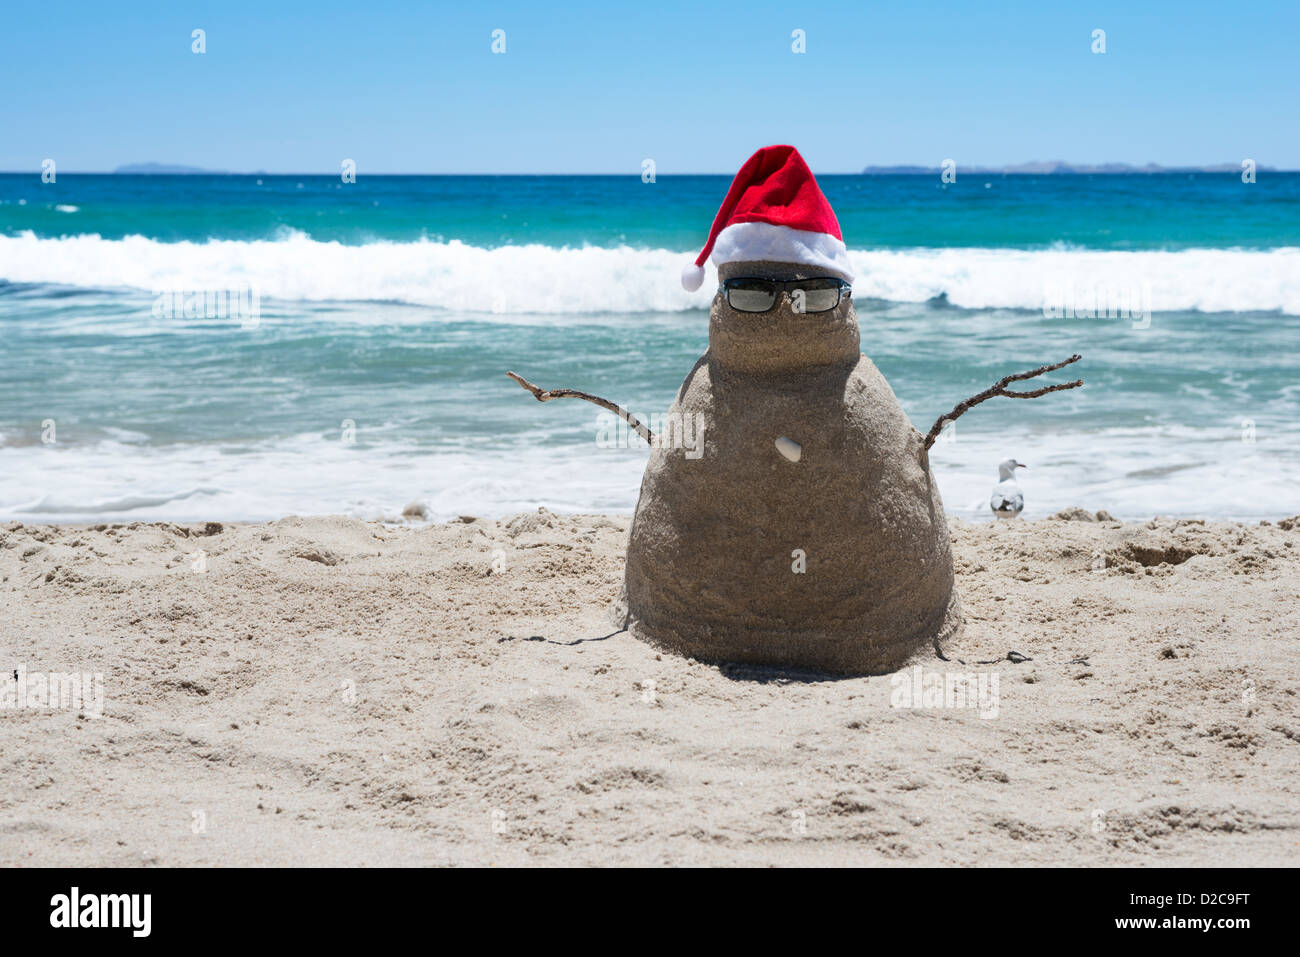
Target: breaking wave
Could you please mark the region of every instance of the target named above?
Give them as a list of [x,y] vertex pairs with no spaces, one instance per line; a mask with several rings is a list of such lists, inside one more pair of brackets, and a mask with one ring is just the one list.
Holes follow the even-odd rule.
[[[269,299],[312,301],[386,301],[463,312],[556,314],[674,312],[707,307],[713,286],[689,294],[681,289],[677,277],[692,253],[659,249],[518,245],[484,248],[457,241],[379,242],[357,245],[319,241],[289,230],[277,239],[250,241],[163,242],[139,236],[108,240],[94,234],[42,239],[30,232],[0,237],[0,280],[105,289],[210,289],[249,285]],[[920,303],[941,298],[960,308],[1042,309],[1046,300],[1141,295],[1153,311],[1266,312],[1300,315],[1300,247],[1265,250],[1197,249],[1174,251],[1101,251],[1070,248],[1031,250],[978,248],[859,250],[849,253],[856,271],[855,298]]]

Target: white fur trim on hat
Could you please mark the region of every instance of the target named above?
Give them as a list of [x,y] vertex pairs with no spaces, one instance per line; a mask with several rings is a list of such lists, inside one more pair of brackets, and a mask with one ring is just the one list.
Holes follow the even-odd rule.
[[717,265],[734,262],[770,261],[810,266],[833,273],[851,282],[853,278],[845,244],[830,234],[793,229],[789,227],[759,222],[745,222],[728,226],[720,232],[714,244],[711,259]]

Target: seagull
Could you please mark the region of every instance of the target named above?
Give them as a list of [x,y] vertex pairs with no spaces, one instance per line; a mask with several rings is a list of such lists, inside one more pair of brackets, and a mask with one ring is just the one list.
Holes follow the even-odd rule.
[[990,508],[998,519],[1009,519],[1017,517],[1022,510],[1024,505],[1023,494],[1015,479],[1015,469],[1028,467],[1010,457],[999,464],[999,481],[993,490],[990,500]]

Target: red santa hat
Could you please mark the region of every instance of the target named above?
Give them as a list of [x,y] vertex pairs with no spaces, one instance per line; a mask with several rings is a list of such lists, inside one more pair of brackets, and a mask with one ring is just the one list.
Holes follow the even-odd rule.
[[795,148],[784,144],[761,148],[740,168],[715,218],[706,244],[694,263],[682,269],[682,286],[689,291],[699,290],[704,278],[704,264],[711,254],[715,265],[744,261],[769,261],[811,266],[851,281],[853,277],[837,219],[804,159]]

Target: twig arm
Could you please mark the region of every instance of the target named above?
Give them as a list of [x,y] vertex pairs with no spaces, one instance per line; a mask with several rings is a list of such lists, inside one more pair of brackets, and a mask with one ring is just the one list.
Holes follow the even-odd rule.
[[1053,392],[1062,391],[1083,386],[1083,380],[1047,386],[1029,391],[1015,391],[1007,388],[1011,383],[1030,379],[1046,373],[1060,369],[1081,359],[1078,353],[1063,361],[1043,366],[1029,371],[1006,376],[989,388],[957,404],[950,412],[936,420],[926,436],[924,446],[927,450],[932,447],[944,426],[974,406],[991,398],[999,396],[1022,399],[1036,398]]
[[545,390],[509,370],[506,375],[532,394],[541,403],[557,398],[570,397],[582,399],[595,404],[619,416],[643,438],[650,444],[654,445],[654,436],[650,429],[623,408],[604,398],[580,391],[566,388],[549,390]]

